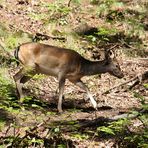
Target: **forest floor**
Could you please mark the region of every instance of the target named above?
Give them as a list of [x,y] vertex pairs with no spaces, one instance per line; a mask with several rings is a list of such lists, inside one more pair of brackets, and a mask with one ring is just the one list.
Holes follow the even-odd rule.
[[[141,100],[134,94],[141,94],[148,102],[148,94],[147,90],[144,86],[148,81],[140,81],[141,75],[148,70],[148,64],[147,60],[148,50],[148,29],[143,30],[137,35],[129,35],[128,29],[132,29],[125,22],[116,20],[114,23],[106,22],[107,14],[111,11],[105,12],[100,18],[100,14],[96,15],[98,10],[98,4],[93,4],[88,0],[75,3],[71,2],[67,7],[69,1],[63,1],[64,4],[51,0],[36,1],[18,0],[1,0],[0,9],[0,19],[2,36],[0,36],[0,43],[3,47],[7,48],[7,52],[12,53],[16,45],[30,41],[30,36],[35,36],[36,32],[50,36],[61,36],[65,38],[65,40],[61,41],[57,39],[51,39],[40,41],[43,43],[64,47],[76,50],[86,58],[94,60],[94,55],[96,54],[102,58],[102,49],[114,47],[117,52],[117,58],[125,76],[121,79],[116,78],[108,74],[104,74],[97,76],[84,77],[83,80],[88,86],[98,104],[98,109],[96,112],[92,107],[90,101],[85,99],[87,95],[82,90],[66,80],[63,103],[62,105],[64,112],[61,114],[57,113],[57,108],[58,96],[55,92],[58,86],[58,82],[56,78],[39,75],[34,77],[30,82],[26,83],[24,87],[24,91],[28,97],[26,99],[22,105],[18,104],[13,77],[20,67],[16,67],[14,63],[10,65],[2,65],[1,70],[12,86],[11,91],[12,99],[7,112],[1,107],[1,117],[6,123],[3,127],[0,133],[0,143],[5,145],[10,144],[9,141],[3,143],[4,137],[9,137],[14,136],[20,143],[20,147],[25,143],[22,139],[27,137],[30,137],[32,143],[35,142],[41,145],[42,141],[36,140],[37,139],[43,140],[47,148],[48,147],[59,147],[65,145],[68,147],[77,147],[81,148],[86,147],[101,147],[118,147],[120,141],[117,135],[111,136],[99,135],[97,128],[100,126],[105,126],[108,119],[125,113],[129,113],[136,110],[137,111],[142,107]],[[82,25],[86,24],[86,21],[88,26],[99,28],[102,32],[99,34],[103,35],[103,41],[96,38],[92,41],[91,35],[86,38],[82,35],[73,35],[73,32]],[[106,9],[113,10],[121,9],[120,16],[116,14],[115,16],[110,13],[111,17],[122,17],[126,18],[128,14],[122,13],[126,10],[130,10],[134,18],[136,14],[135,8],[140,6],[133,1],[126,1],[122,0],[123,6],[116,6],[112,5],[112,7],[106,6]],[[122,36],[113,42],[109,42],[110,37],[116,37],[117,34]],[[136,119],[132,119],[133,126],[140,125],[140,121]],[[10,143],[12,147],[17,147],[18,143],[13,140],[14,144]],[[107,91],[115,86],[118,87],[108,92]],[[134,86],[134,82],[139,80],[138,84]],[[146,23],[146,16],[144,19],[142,23]],[[110,18],[114,20],[119,18]],[[108,40],[104,40],[107,36]],[[108,27],[108,30],[103,29]],[[115,33],[113,28],[116,28]],[[137,11],[138,15],[141,13]],[[135,81],[131,79],[136,78]],[[95,44],[96,39],[98,42]],[[113,34],[110,36],[107,34]],[[47,137],[53,137],[48,139]],[[34,147],[38,147],[36,144]]]

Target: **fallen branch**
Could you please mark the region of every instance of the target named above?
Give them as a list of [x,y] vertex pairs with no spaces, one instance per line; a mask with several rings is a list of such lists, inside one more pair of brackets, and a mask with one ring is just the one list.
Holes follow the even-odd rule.
[[119,40],[122,45],[126,45],[125,46],[134,50],[136,50],[138,49],[128,44],[123,40]]
[[140,75],[134,83],[134,84],[129,87],[129,89],[131,89],[143,81],[147,79],[148,79],[148,71],[145,71],[144,73]]
[[69,0],[67,5],[69,6],[67,7],[70,7],[71,1],[72,0]]
[[57,37],[45,35],[40,33],[36,33],[36,34],[33,38],[32,40],[35,42],[35,41],[42,40],[55,39],[61,40],[65,41],[66,39],[63,37]]
[[127,84],[131,82],[135,81],[133,85],[129,87],[129,89],[133,88],[135,86],[140,83],[140,82],[145,80],[148,79],[148,71],[146,71],[140,75],[138,75],[131,79],[118,85],[113,87],[106,91],[101,94],[103,95],[104,94],[108,94],[109,93],[113,90]]
[[119,115],[117,115],[113,117],[108,118],[100,117],[96,119],[87,121],[83,121],[83,122],[79,124],[81,124],[80,128],[92,127],[96,126],[99,127],[97,126],[102,126],[108,124],[108,122],[112,122],[116,121],[120,119],[126,119],[124,118],[129,119],[134,119],[138,117],[141,113],[147,113],[147,111],[143,109],[139,111],[138,110],[137,114],[133,114],[127,113]]
[[102,93],[102,95],[105,94],[107,94],[111,92],[111,91],[124,85],[137,79],[137,76],[127,81],[125,81],[125,82],[113,87],[106,91]]
[[116,121],[120,119],[126,118],[129,119],[133,119],[137,117],[142,113],[147,113],[147,110],[143,109],[139,110],[141,111],[137,111],[137,114],[133,114],[127,113],[119,115],[109,118],[110,121]]

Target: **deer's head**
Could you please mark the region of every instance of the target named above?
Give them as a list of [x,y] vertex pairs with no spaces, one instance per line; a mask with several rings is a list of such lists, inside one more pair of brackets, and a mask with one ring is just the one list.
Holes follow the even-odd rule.
[[113,75],[114,76],[119,78],[123,78],[124,76],[124,75],[116,58],[115,53],[111,50],[106,50],[105,53],[106,65],[108,66],[108,70],[109,74]]

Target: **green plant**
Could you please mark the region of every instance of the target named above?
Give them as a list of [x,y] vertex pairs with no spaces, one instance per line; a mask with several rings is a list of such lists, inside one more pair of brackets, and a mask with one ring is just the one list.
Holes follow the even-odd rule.
[[6,122],[0,118],[0,130],[1,132],[4,127],[6,123]]
[[2,37],[6,37],[7,36],[7,32],[8,32],[4,24],[0,24],[0,36]]
[[[57,22],[57,19],[60,19],[63,25],[63,20],[62,22],[61,18],[64,19],[64,17],[68,15],[71,10],[71,8],[61,3],[62,2],[55,1],[54,3],[50,3],[42,2],[40,5],[43,7],[47,8],[48,11],[50,15],[49,16],[50,21],[56,20]],[[66,23],[67,25],[66,21],[64,21],[64,25]]]
[[2,27],[2,31],[1,29],[1,25],[0,28],[0,36],[3,36],[3,40],[4,41],[0,42],[2,47],[3,47],[6,52],[9,52],[13,50],[22,43],[24,42],[28,42],[31,41],[32,36],[27,33],[26,33],[22,31],[21,30],[17,31],[16,30],[13,32],[8,31],[7,29]]
[[106,41],[104,42],[109,41],[110,41],[111,36],[116,34],[117,32],[117,30],[115,28],[101,27],[97,30],[99,31],[97,32],[92,35],[87,35],[86,38],[93,43],[97,43],[98,39],[100,41]]
[[98,2],[97,15],[102,16],[106,16],[107,14],[112,12],[113,11],[115,10],[112,8],[122,8],[124,6],[122,2],[119,2],[115,0],[102,0]]
[[125,30],[127,35],[132,36],[138,36],[138,37],[143,39],[144,37],[145,39],[144,26],[143,24],[139,22],[139,20],[132,18],[127,18],[126,17],[125,22],[128,24],[129,28],[128,30]]
[[85,134],[77,133],[75,133],[71,135],[71,137],[77,139],[81,140],[85,140],[89,138],[89,136]]
[[[104,133],[106,135],[111,135],[117,138],[119,142],[119,145],[123,145],[127,147],[133,147],[146,148],[148,145],[147,143],[148,139],[148,132],[147,128],[148,124],[148,115],[146,114],[148,110],[148,106],[145,97],[140,94],[136,92],[134,92],[134,97],[139,98],[140,101],[142,106],[141,109],[141,111],[133,111],[131,114],[135,116],[136,119],[141,120],[139,121],[143,124],[142,125],[141,127],[137,127],[135,130],[132,123],[133,122],[132,119],[128,118],[120,119],[120,120],[109,123],[107,126],[102,126],[97,128],[98,134],[98,136],[102,134],[100,133]],[[131,131],[130,129],[134,129],[134,130]]]
[[107,126],[102,126],[97,128],[98,133],[99,132],[102,132],[107,134],[112,135],[120,134],[124,132],[124,128],[125,130],[128,123],[129,125],[129,121],[126,119],[122,119],[114,122],[109,123],[109,125]]
[[31,12],[27,15],[32,19],[35,20],[44,20],[42,21],[47,20],[49,19],[49,15],[45,14],[45,13]]
[[12,89],[13,87],[12,82],[8,75],[8,74],[5,69],[0,69],[0,99],[4,100],[5,99],[10,98],[12,94]]
[[9,49],[13,49],[18,46],[18,41],[17,37],[9,36],[5,39],[5,44],[8,50],[9,47]]
[[148,146],[147,142],[148,138],[148,131],[146,132],[142,132],[142,134],[137,134],[128,136],[124,138],[125,141],[129,143],[131,143],[137,147],[140,148],[147,148]]

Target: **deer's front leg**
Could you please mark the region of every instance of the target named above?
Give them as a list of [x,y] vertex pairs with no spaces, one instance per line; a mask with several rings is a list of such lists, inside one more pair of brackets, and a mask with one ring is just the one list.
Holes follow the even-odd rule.
[[65,79],[66,78],[60,78],[59,81],[59,94],[58,107],[58,112],[61,112],[59,113],[63,112],[62,107],[62,100],[64,91]]
[[97,109],[97,103],[90,92],[88,88],[81,80],[78,80],[74,82],[73,83],[78,86],[85,91],[86,91],[87,94],[90,99],[91,102],[94,108]]

